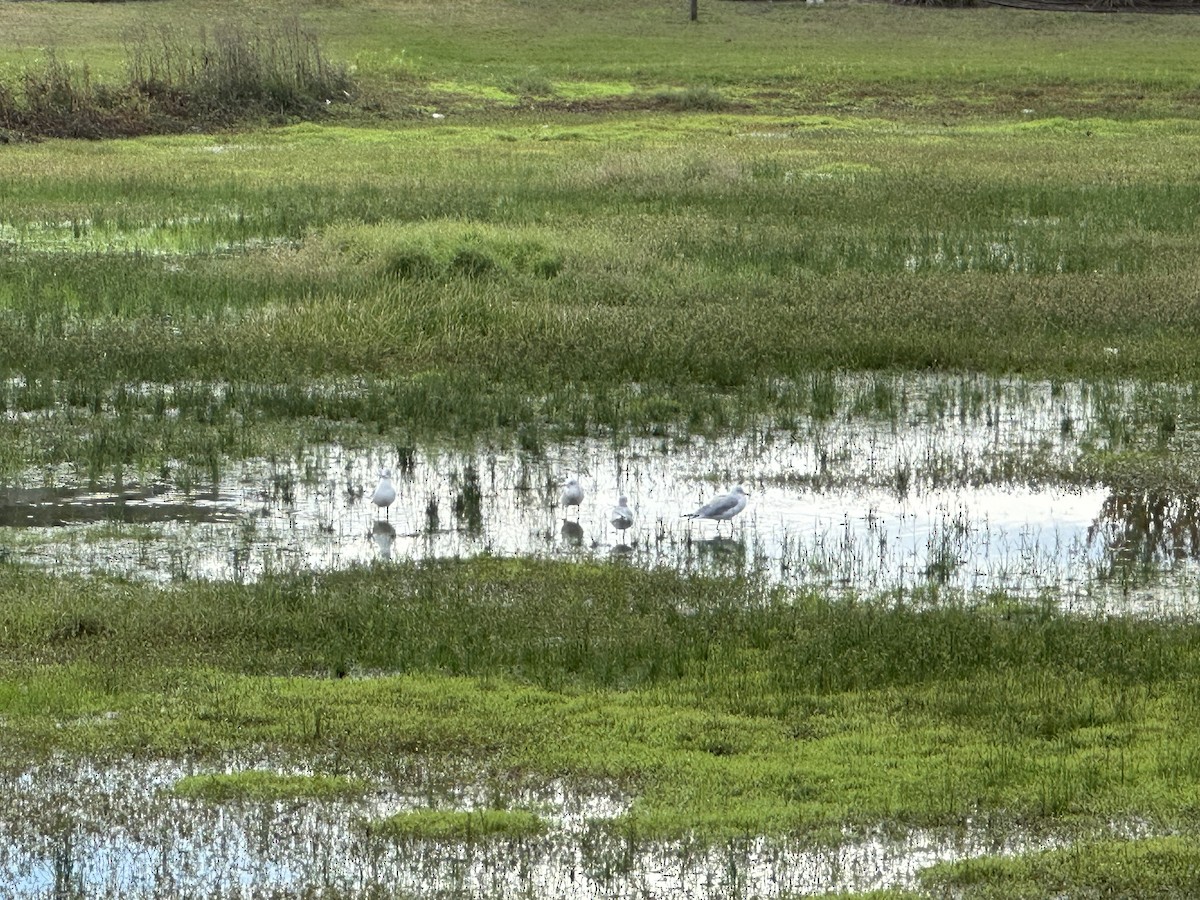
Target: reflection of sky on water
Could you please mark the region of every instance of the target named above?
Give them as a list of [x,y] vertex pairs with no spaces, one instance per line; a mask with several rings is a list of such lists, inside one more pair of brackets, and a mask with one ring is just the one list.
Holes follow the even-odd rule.
[[[529,450],[510,446],[465,452],[430,447],[353,450],[336,445],[311,446],[293,459],[232,463],[215,489],[185,494],[168,484],[98,494],[36,488],[0,490],[0,547],[10,557],[65,570],[107,570],[141,577],[251,580],[273,570],[328,570],[364,562],[496,554],[578,559],[616,556],[638,565],[727,574],[757,573],[782,583],[873,592],[924,586],[979,591],[1002,589],[1030,597],[1051,589],[1067,604],[1147,604],[1147,587],[1168,569],[1177,595],[1196,574],[1197,542],[1155,537],[1155,528],[1175,535],[1196,510],[1179,502],[1123,499],[1100,487],[1077,488],[1043,480],[1045,471],[1071,471],[1079,451],[1078,439],[1096,419],[1096,390],[979,379],[909,379],[891,382],[893,405],[887,417],[841,410],[828,418],[715,439],[669,435],[623,441],[593,439]],[[731,523],[692,522],[681,516],[740,482],[752,494],[746,511]],[[369,501],[380,467],[391,467],[399,497],[384,514]],[[845,377],[836,388],[846,407],[861,404],[873,381]],[[588,492],[578,511],[559,507],[561,484],[574,475]],[[609,523],[618,495],[627,493],[636,524],[620,534]]]
[[[778,471],[761,459],[729,472],[729,481],[709,481],[709,445],[695,455],[687,445],[662,454],[654,446],[613,449],[589,442],[539,460],[499,451],[472,458],[447,452],[416,455],[412,468],[396,477],[399,499],[383,514],[366,498],[385,453],[357,454],[335,447],[320,448],[302,461],[284,466],[248,463],[209,500],[161,488],[150,501],[132,497],[120,503],[58,497],[29,513],[48,541],[28,553],[33,559],[68,567],[127,569],[135,573],[161,567],[160,576],[254,578],[265,571],[295,568],[331,569],[370,561],[493,554],[556,557],[606,556],[625,546],[625,557],[639,564],[693,571],[710,567],[730,574],[755,570],[786,582],[878,589],[919,583],[933,559],[952,567],[940,583],[970,587],[1005,587],[1026,591],[1084,574],[1092,564],[1085,534],[1104,501],[1104,491],[987,487],[910,491],[905,497],[881,487],[821,489],[778,483]],[[752,494],[746,511],[731,523],[692,521],[682,517],[736,480]],[[162,540],[122,541],[118,528],[97,539],[62,541],[64,529],[85,527],[91,513],[93,522],[162,523]],[[560,475],[578,472],[588,494],[579,511],[566,513],[558,504]],[[609,522],[618,493],[627,492],[636,524],[621,534]],[[740,551],[735,561],[704,550],[716,538]],[[477,486],[477,505],[463,504],[468,483]]]
[[[376,777],[364,796],[339,800],[247,801],[216,804],[175,798],[168,790],[181,776],[214,770],[202,764],[144,760],[120,760],[107,765],[57,760],[0,774],[11,813],[0,820],[0,874],[9,896],[109,898],[179,896],[261,897],[333,892],[369,896],[557,897],[572,900],[666,896],[710,898],[824,894],[830,890],[859,891],[913,884],[918,871],[934,863],[982,855],[1022,853],[1062,844],[1066,836],[969,824],[954,829],[846,835],[843,844],[826,848],[802,839],[748,838],[705,848],[676,843],[628,842],[609,828],[629,803],[619,795],[572,790],[563,784],[509,785],[502,800],[511,808],[533,810],[549,824],[544,837],[476,843],[400,841],[369,832],[367,824],[415,807],[465,810],[495,805],[496,785],[441,784],[444,776],[411,768],[407,782]],[[219,772],[274,766],[234,761]],[[1121,825],[1113,833],[1135,833],[1136,826]]]

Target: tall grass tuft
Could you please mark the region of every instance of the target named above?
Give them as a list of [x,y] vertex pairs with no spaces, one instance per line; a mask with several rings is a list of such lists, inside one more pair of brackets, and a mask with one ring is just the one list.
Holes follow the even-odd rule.
[[132,32],[125,44],[127,81],[110,85],[93,78],[90,67],[62,61],[52,50],[43,60],[23,68],[12,83],[0,82],[0,128],[32,136],[97,138],[180,131],[192,124],[221,124],[272,116],[313,117],[333,103],[351,99],[355,87],[345,66],[328,60],[315,33],[294,18],[263,29],[252,29],[239,23],[225,23],[201,30],[196,40],[188,40],[180,30],[166,26]]
[[140,31],[127,42],[129,84],[146,97],[161,99],[168,107],[231,119],[250,109],[282,114],[309,114],[331,100],[349,98],[352,85],[346,67],[328,60],[315,33],[294,18],[264,29],[252,30],[239,23],[225,23],[201,30],[198,42],[188,42],[178,30],[164,27],[155,32]]
[[139,125],[145,118],[146,110],[143,100],[127,86],[110,86],[94,80],[88,66],[75,65],[60,59],[52,50],[44,59],[25,68],[15,84],[0,83],[0,126],[12,130],[53,137],[84,138],[136,134],[143,130]]
[[664,90],[655,94],[654,99],[657,105],[676,111],[701,111],[714,112],[728,109],[734,104],[718,90],[710,86],[694,86],[679,90]]

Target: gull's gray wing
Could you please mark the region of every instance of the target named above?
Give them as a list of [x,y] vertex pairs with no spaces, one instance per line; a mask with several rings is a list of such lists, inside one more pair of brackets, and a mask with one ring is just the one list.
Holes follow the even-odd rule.
[[739,498],[732,494],[714,499],[691,514],[692,517],[711,518],[718,518],[731,512],[736,508]]

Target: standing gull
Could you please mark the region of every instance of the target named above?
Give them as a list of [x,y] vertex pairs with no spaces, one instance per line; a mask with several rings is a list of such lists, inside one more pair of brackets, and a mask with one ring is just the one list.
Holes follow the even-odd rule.
[[745,508],[749,496],[739,484],[726,495],[717,498],[710,501],[691,513],[685,514],[686,518],[702,518],[714,520],[718,522],[730,520]]
[[584,491],[577,479],[573,478],[566,482],[561,495],[561,504],[564,508],[568,508],[572,506],[576,507],[576,514],[578,514],[580,506],[584,498]]
[[391,480],[391,468],[382,468],[380,472],[380,480],[371,497],[373,503],[378,507],[385,510],[385,518],[387,515],[387,509],[396,499],[396,490]]
[[611,524],[621,533],[633,526],[633,514],[628,505],[627,495],[621,494],[617,504],[612,510],[610,520]]

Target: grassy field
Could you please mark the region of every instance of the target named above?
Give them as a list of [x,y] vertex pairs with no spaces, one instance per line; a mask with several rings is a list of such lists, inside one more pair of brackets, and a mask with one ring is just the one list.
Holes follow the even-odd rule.
[[[1195,692],[1200,636],[1194,623],[1080,619],[1010,604],[981,609],[831,602],[817,596],[795,597],[742,581],[682,580],[609,565],[577,566],[492,561],[376,569],[313,580],[279,578],[248,587],[196,584],[170,592],[123,583],[79,582],[12,570],[4,585],[5,726],[1,739],[10,758],[38,760],[58,751],[114,759],[130,753],[203,759],[273,747],[338,768],[315,780],[247,775],[184,779],[176,791],[209,800],[363,792],[365,780],[400,778],[414,750],[427,760],[473,759],[476,777],[496,784],[570,777],[621,787],[638,799],[611,827],[626,839],[719,841],[759,833],[801,835],[818,842],[842,840],[846,828],[961,827],[986,815],[988,833],[1101,835],[1120,823],[1190,833],[1198,803]],[[1163,877],[1195,889],[1190,843],[1147,844],[1163,863],[1129,879],[1129,897]],[[937,870],[929,878],[969,884],[1039,881],[1042,862],[1032,858],[1024,872],[999,864]],[[1117,861],[1142,851],[1110,839],[1071,851]],[[1062,884],[1093,877],[1068,854]],[[393,823],[396,828],[421,828],[420,818]]]
[[[684,3],[328,2],[261,7],[261,15],[293,13],[347,78],[345,92],[284,109],[258,98],[244,117],[221,101],[192,124],[127,91],[129,50],[163,39],[192,49],[246,23],[239,4],[5,4],[0,52],[0,111],[24,115],[41,85],[109,108],[151,135],[93,140],[47,139],[9,123],[0,170],[0,478],[16,482],[68,469],[80,479],[151,475],[177,467],[215,474],[228,461],[335,439],[354,446],[495,440],[537,445],[574,435],[724,433],[821,414],[823,372],[976,372],[1139,389],[1084,472],[1182,492],[1195,486],[1200,316],[1199,18],[708,0],[691,24]],[[916,596],[834,601],[757,584],[626,569],[483,559],[170,588],[39,573],[0,561],[0,740],[12,758],[207,758],[268,747],[353,770],[292,776],[183,780],[174,790],[209,801],[354,794],[413,755],[480,768],[486,778],[609,780],[635,798],[613,829],[630,841],[719,841],[764,834],[834,842],[848,830],[961,827],[965,822],[1078,837],[1069,848],[936,866],[901,897],[1188,896],[1197,892],[1193,844],[1200,778],[1195,689],[1200,634],[1194,622],[1079,619],[994,596],[961,607]],[[521,811],[399,817],[381,827],[407,839],[452,840],[466,830],[537,836],[545,823]],[[1138,823],[1151,839],[1114,839],[1112,824]]]
[[[12,144],[1,158],[4,258],[0,260],[0,357],[5,407],[25,413],[8,447],[50,446],[49,460],[88,459],[93,469],[262,451],[271,429],[236,429],[231,423],[353,422],[438,438],[542,426],[575,434],[610,428],[738,428],[749,417],[790,415],[788,384],[827,369],[977,371],[1063,378],[1196,379],[1196,145],[1189,48],[1163,53],[1195,27],[1191,17],[1055,17],[997,9],[971,12],[850,4],[821,7],[724,3],[690,26],[670,7],[599,6],[570,16],[556,6],[554,40],[528,38],[545,7],[390,7],[386,11],[318,6],[304,17],[345,60],[382,51],[345,45],[352,20],[360,42],[384,41],[413,62],[402,72],[355,62],[356,102],[334,104],[319,123],[123,141]],[[171,5],[58,9],[21,4],[7,46],[13,74],[38,65],[34,48],[53,35],[60,60],[120,79],[121,34],[177,15]],[[46,429],[37,414],[66,404],[86,422],[92,447]],[[542,99],[513,89],[514,65],[499,58],[534,60]],[[563,101],[557,84],[598,84],[595,102]],[[186,36],[195,18],[222,15],[220,8],[189,7],[173,26]],[[632,72],[615,60],[631,54],[649,61]],[[841,89],[814,72],[834,67]],[[9,472],[29,457],[10,450]]]
[[[9,253],[0,261],[0,332],[3,406],[23,414],[3,421],[8,472],[36,459],[86,461],[93,470],[262,451],[271,437],[311,428],[338,435],[359,426],[398,438],[473,436],[525,427],[561,435],[680,426],[700,432],[803,413],[803,399],[787,387],[828,369],[969,371],[1081,380],[1132,377],[1193,383],[1198,376],[1191,336],[1200,324],[1195,295],[1195,128],[1188,123],[1010,122],[943,128],[837,118],[807,119],[686,114],[551,124],[396,127],[298,126],[272,131],[105,142],[10,145],[1,160]],[[66,405],[72,418],[47,414]]]
[[[1040,115],[1115,115],[1121,118],[1192,117],[1196,22],[1187,16],[1058,16],[1003,9],[939,10],[857,3],[826,4],[818,9],[795,3],[705,2],[697,24],[687,21],[687,3],[613,1],[565,4],[540,1],[524,3],[265,3],[256,8],[260,18],[296,15],[319,31],[332,55],[355,66],[364,92],[386,108],[418,99],[458,109],[506,113],[531,105],[604,104],[639,95],[698,87],[728,91],[730,101],[806,112],[883,110],[937,119],[957,113],[989,118],[1043,103]],[[6,12],[7,35],[0,57],[20,65],[54,46],[64,59],[87,62],[97,73],[121,73],[129,35],[166,26],[191,34],[244,18],[240,5],[227,2],[65,9],[25,3]]]

